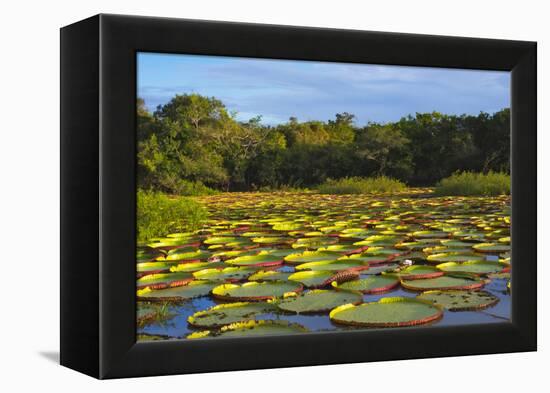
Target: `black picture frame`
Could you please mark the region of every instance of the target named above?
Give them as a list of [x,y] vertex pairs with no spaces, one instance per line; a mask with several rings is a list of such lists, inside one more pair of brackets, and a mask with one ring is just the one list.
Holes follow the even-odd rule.
[[[536,351],[536,88],[536,42],[529,42],[295,27],[113,15],[102,14],[62,28],[61,33],[61,364],[97,378],[110,378],[328,364],[528,351]],[[138,51],[343,62],[511,71],[512,255],[512,321],[508,323],[446,327],[399,328],[251,338],[136,343],[135,249],[136,147],[136,55]]]

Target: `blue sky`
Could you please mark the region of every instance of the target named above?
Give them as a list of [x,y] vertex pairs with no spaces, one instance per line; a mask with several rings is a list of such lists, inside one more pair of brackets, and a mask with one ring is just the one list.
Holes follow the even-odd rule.
[[230,111],[236,111],[238,120],[247,120],[257,115],[262,115],[263,123],[273,125],[286,122],[292,115],[301,121],[333,119],[335,114],[345,111],[356,115],[356,125],[363,125],[370,121],[382,122],[395,121],[409,114],[436,111],[448,114],[477,114],[481,111],[492,113],[509,106],[510,73],[498,71],[462,70],[421,67],[414,67],[280,60],[170,54],[138,53],[138,96],[144,99],[148,108],[153,111],[157,105],[167,103],[175,94],[196,93],[221,99]]

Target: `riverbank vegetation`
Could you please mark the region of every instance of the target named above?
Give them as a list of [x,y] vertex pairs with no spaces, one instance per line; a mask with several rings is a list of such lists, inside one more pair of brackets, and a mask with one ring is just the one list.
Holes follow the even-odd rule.
[[348,184],[350,178],[393,178],[409,186],[432,186],[459,170],[487,174],[491,172],[509,173],[509,109],[504,109],[493,114],[465,115],[459,116],[436,113],[418,113],[390,123],[369,123],[363,126],[356,125],[353,114],[345,113],[336,114],[334,119],[326,121],[301,121],[292,117],[285,123],[274,126],[264,124],[260,116],[244,122],[237,119],[219,99],[193,94],[176,95],[166,104],[151,112],[147,110],[143,100],[138,99],[138,186],[143,189],[179,195],[202,195],[222,191],[246,191],[311,188],[327,189],[327,185]]

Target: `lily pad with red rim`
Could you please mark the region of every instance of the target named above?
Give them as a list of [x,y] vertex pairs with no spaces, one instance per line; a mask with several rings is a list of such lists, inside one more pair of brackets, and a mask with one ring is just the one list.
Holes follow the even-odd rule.
[[462,274],[454,273],[456,274],[446,274],[442,276],[428,279],[405,280],[401,280],[401,285],[408,290],[416,291],[439,290],[471,290],[480,289],[485,285],[484,281],[472,275]]
[[499,302],[499,298],[485,291],[439,291],[426,291],[416,297],[419,299],[429,301],[450,311],[473,311],[487,308],[492,306]]
[[349,303],[354,304],[358,304],[362,302],[362,295],[356,292],[341,292],[329,290],[312,290],[305,293],[301,293],[294,296],[287,296],[276,304],[279,309],[286,312],[301,313],[316,313],[328,311],[340,305]]
[[295,292],[301,292],[303,288],[302,285],[295,282],[274,281],[256,282],[248,282],[241,285],[237,284],[223,284],[216,287],[212,290],[212,295],[218,299],[240,301],[256,301],[269,300],[284,296],[286,293]]
[[373,275],[368,277],[341,283],[332,282],[332,286],[336,289],[350,291],[358,291],[365,294],[370,294],[374,293],[385,292],[397,287],[399,284],[399,279],[390,275]]
[[329,316],[332,321],[339,324],[368,327],[400,327],[420,325],[436,321],[441,318],[443,314],[441,309],[431,303],[410,298],[402,297],[385,297],[376,302],[366,303],[358,305],[347,304],[336,308],[331,311]]

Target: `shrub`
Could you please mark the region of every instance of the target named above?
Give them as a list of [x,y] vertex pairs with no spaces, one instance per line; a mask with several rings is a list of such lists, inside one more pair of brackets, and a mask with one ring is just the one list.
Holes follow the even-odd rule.
[[436,195],[447,196],[455,195],[460,196],[492,196],[506,194],[510,194],[511,181],[509,174],[498,172],[490,172],[486,174],[469,172],[457,172],[447,178],[443,179],[436,185],[435,192]]
[[398,180],[383,176],[373,178],[369,178],[353,177],[337,179],[329,179],[317,188],[318,192],[325,194],[358,194],[375,193],[394,192],[406,189],[406,185]]
[[171,197],[164,194],[150,191],[138,190],[137,197],[137,230],[138,242],[142,242],[155,237],[164,236],[170,233],[180,231],[188,231],[198,229],[207,217],[207,210],[199,203],[191,199],[182,197]]

